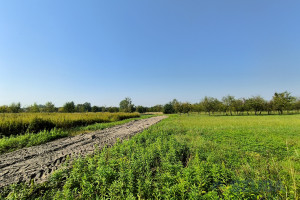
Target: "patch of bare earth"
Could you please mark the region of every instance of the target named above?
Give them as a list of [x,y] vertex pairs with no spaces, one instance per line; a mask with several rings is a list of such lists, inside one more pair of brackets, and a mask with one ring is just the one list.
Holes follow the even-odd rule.
[[121,125],[99,131],[92,132],[79,135],[72,137],[63,138],[42,145],[31,147],[0,155],[0,188],[13,183],[26,182],[30,181],[32,178],[36,182],[44,182],[52,172],[60,167],[67,157],[68,156],[73,159],[79,156],[84,156],[93,153],[96,145],[101,149],[106,145],[110,146],[114,144],[118,138],[121,140],[126,139],[157,123],[167,116],[159,116],[155,117],[134,121]]

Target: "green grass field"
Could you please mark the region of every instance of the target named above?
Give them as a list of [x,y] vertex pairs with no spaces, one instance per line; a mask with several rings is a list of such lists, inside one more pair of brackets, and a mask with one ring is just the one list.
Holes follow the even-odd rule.
[[29,186],[22,184],[11,186],[2,191],[2,196],[11,199],[151,199],[289,199],[298,199],[300,194],[300,115],[270,116],[210,116],[193,114],[179,116],[173,115],[140,134],[111,148],[107,148],[93,156],[79,159],[74,163],[72,168],[63,168],[52,175],[51,179],[46,183],[37,185],[33,183]]

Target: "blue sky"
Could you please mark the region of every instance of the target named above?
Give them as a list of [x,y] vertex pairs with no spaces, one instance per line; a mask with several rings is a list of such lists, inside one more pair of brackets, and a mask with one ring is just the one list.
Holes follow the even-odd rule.
[[22,106],[35,103],[42,104],[51,100],[55,105],[60,106],[67,101],[78,103],[90,102],[94,105],[116,106],[125,97],[131,97],[134,104],[148,106],[166,103],[174,98],[183,101],[198,102],[205,96],[221,97],[230,94],[238,98],[260,95],[269,100],[275,91],[281,92],[287,90],[296,96],[300,96],[300,1],[254,0],[243,1],[237,0],[184,1],[180,0],[129,0],[125,1],[105,0],[86,1],[72,0],[66,1],[52,0],[4,1],[0,2],[0,105],[21,102]]

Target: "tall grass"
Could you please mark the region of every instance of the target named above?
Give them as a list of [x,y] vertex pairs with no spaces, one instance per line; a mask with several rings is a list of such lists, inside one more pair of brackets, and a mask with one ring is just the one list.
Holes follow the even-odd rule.
[[55,128],[49,131],[45,130],[34,134],[32,133],[26,133],[22,135],[12,135],[8,137],[6,137],[0,138],[0,154],[9,152],[26,147],[29,147],[42,144],[64,137],[77,135],[87,131],[91,131],[102,130],[106,128],[110,128],[110,127],[127,123],[131,121],[153,117],[154,116],[148,115],[144,115],[138,118],[132,118],[119,121],[110,122],[106,123],[96,123],[91,125],[78,127],[73,128],[68,130],[64,130]]
[[116,121],[131,118],[137,117],[141,116],[137,113],[4,113],[6,114],[0,113],[0,137],[6,136],[23,134],[27,132],[35,133],[44,130],[50,130],[55,127],[56,128],[68,129],[74,127],[81,126],[85,126],[96,123],[104,123]]

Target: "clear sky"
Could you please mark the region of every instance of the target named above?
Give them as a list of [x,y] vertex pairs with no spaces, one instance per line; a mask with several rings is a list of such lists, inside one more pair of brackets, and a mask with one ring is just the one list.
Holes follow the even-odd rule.
[[205,96],[221,97],[230,94],[238,98],[260,95],[269,100],[275,91],[281,92],[287,90],[296,96],[300,96],[300,0],[234,0],[202,0],[117,0],[85,0],[0,0],[0,105],[21,102],[22,106],[35,103],[42,104],[51,100],[57,107],[68,101],[79,103],[90,102],[94,105],[116,106],[125,97],[131,97],[134,104],[148,106],[166,103],[174,98],[181,101],[198,102]]

